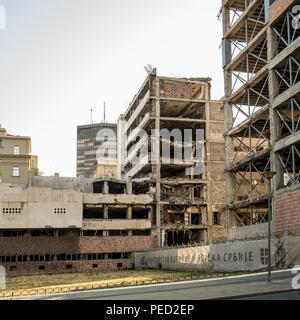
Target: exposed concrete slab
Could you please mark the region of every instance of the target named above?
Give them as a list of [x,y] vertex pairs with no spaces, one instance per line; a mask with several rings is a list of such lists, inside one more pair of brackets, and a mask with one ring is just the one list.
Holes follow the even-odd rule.
[[268,65],[269,70],[276,68],[281,64],[290,56],[295,53],[298,57],[300,54],[299,50],[300,48],[300,38],[298,38],[287,47],[283,50],[270,61]]
[[144,205],[151,204],[153,200],[153,196],[148,194],[142,195],[127,195],[123,194],[119,195],[107,194],[83,194],[83,203],[86,204],[142,204]]
[[274,99],[272,106],[273,108],[277,108],[284,104],[286,101],[290,99],[296,95],[300,93],[300,82],[298,82],[292,87],[288,89]]
[[287,137],[280,140],[275,143],[273,150],[275,152],[277,152],[294,144],[299,143],[300,143],[300,131],[297,132],[297,133],[287,136]]
[[139,230],[150,229],[151,227],[151,221],[147,219],[134,219],[130,220],[122,219],[84,219],[82,225],[82,229],[85,230]]

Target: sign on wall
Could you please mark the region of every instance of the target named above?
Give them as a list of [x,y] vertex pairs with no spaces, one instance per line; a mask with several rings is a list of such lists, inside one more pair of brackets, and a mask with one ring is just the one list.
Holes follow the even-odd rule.
[[[252,271],[265,269],[268,264],[268,242],[266,238],[263,240],[243,241],[233,243],[194,247],[186,248],[178,248],[164,249],[148,252],[134,253],[135,267],[138,268],[166,269],[175,270],[192,270],[215,271]],[[271,251],[271,264],[276,268],[283,268],[286,264],[286,241],[283,239],[272,240]]]

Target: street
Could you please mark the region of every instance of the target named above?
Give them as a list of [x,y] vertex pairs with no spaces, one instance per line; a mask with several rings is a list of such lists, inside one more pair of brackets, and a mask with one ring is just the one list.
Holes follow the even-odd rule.
[[[29,297],[24,299],[36,300],[34,299],[45,300],[196,300],[219,299],[237,299],[253,295],[253,298],[261,300],[265,297],[261,295],[266,293],[265,299],[280,299],[281,296],[284,299],[299,299],[300,295],[300,291],[293,291],[291,283],[294,276],[289,270],[272,273],[272,281],[267,283],[267,273],[262,273],[253,275],[239,276],[225,278],[188,281],[179,283],[173,283],[122,288],[95,290],[35,297]],[[287,293],[282,293],[290,290],[293,292]],[[271,293],[276,293],[276,295],[271,295]]]

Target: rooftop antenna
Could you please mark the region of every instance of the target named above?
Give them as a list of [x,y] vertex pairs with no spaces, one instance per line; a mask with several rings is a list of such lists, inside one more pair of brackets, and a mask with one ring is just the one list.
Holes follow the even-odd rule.
[[104,101],[104,124],[106,121],[106,105]]
[[148,75],[152,73],[151,72],[153,71],[153,68],[151,64],[147,64],[149,65],[144,66],[144,68]]
[[93,124],[93,109],[91,109],[90,112],[90,123]]

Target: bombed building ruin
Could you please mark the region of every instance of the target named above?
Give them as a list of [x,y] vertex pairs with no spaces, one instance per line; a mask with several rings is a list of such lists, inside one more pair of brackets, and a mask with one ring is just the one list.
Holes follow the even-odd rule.
[[[300,230],[299,219],[299,203],[300,137],[299,133],[300,107],[300,75],[299,50],[300,30],[297,19],[299,1],[283,0],[270,1],[258,0],[249,1],[235,0],[223,0],[221,11],[223,22],[223,61],[225,84],[224,111],[225,125],[226,173],[226,204],[229,224],[228,228],[229,238],[238,238],[266,235],[268,219],[272,220],[272,230],[276,233],[299,235]],[[270,208],[268,202],[271,197]]]
[[173,78],[157,76],[155,68],[145,81],[125,113],[120,116],[118,123],[118,179],[132,179],[135,194],[147,193],[154,195],[152,230],[152,234],[157,237],[159,246],[170,246],[206,242],[226,238],[226,218],[224,210],[225,194],[224,155],[224,140],[223,136],[224,126],[223,114],[220,102],[210,100],[210,78]]

